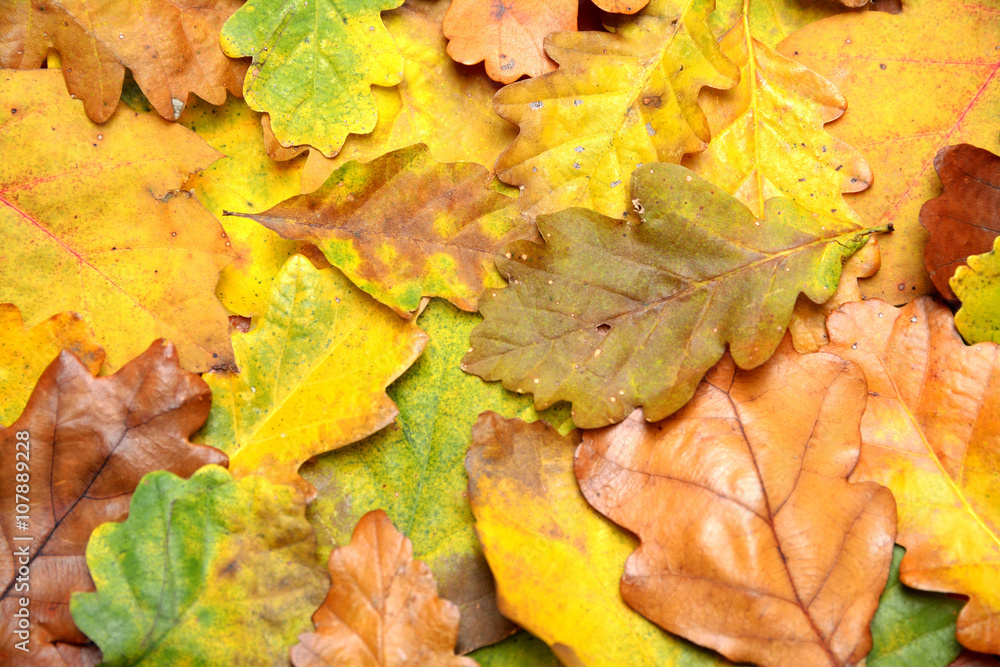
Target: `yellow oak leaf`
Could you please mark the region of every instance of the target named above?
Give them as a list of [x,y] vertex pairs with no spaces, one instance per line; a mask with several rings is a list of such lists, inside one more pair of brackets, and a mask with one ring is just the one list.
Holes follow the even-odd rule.
[[941,193],[932,159],[943,146],[968,143],[1000,154],[996,115],[1000,100],[1000,30],[1000,0],[969,3],[959,0],[906,0],[902,13],[863,12],[839,14],[809,25],[784,40],[776,50],[828,78],[850,102],[852,109],[829,130],[835,136],[860,150],[871,164],[877,165],[877,175],[870,188],[851,197],[851,205],[868,225],[894,225],[896,231],[880,240],[882,267],[872,278],[861,281],[862,295],[898,304],[934,290],[923,260],[928,235],[918,219],[922,203]]
[[680,162],[683,155],[705,149],[710,137],[709,125],[698,105],[698,95],[703,86],[725,89],[736,85],[740,72],[721,51],[705,22],[715,0],[654,0],[635,16],[621,19],[614,34],[594,31],[553,33],[546,40],[546,53],[561,66],[553,73],[504,87],[494,98],[498,114],[520,125],[520,134],[499,158],[495,168],[501,180],[522,187],[521,208],[532,216],[581,205],[619,220],[633,210],[629,177],[638,166],[654,162]]
[[415,325],[405,321],[358,289],[336,269],[316,270],[304,256],[292,256],[273,281],[270,305],[253,332],[232,335],[239,373],[213,373],[204,376],[213,392],[213,405],[204,429],[198,434],[198,442],[218,447],[229,455],[230,469],[236,477],[258,473],[277,481],[294,483],[314,495],[310,485],[298,475],[298,467],[312,456],[358,441],[391,423],[399,411],[384,389],[414,362],[427,343],[427,335]]
[[222,271],[216,293],[224,305],[235,313],[247,316],[262,314],[270,298],[271,282],[289,257],[297,253],[323,258],[309,243],[285,240],[267,228],[243,218],[223,216],[225,210],[237,210],[252,213],[263,211],[298,193],[303,161],[276,162],[267,155],[260,132],[261,114],[252,111],[240,100],[230,98],[223,106],[216,107],[200,102],[191,105],[178,122],[200,135],[207,143],[226,156],[191,177],[184,187],[193,191],[204,206],[218,218],[225,230],[226,242],[231,244],[237,258]]
[[21,414],[40,375],[64,348],[75,355],[92,375],[97,375],[104,361],[104,351],[93,339],[81,317],[75,313],[60,313],[38,324],[30,329],[24,327],[19,310],[12,304],[0,304],[0,398],[0,426],[9,425]]
[[0,71],[0,156],[0,273],[0,301],[18,305],[28,327],[59,312],[76,311],[82,315],[92,336],[105,347],[110,372],[145,350],[154,339],[167,338],[177,346],[184,368],[201,372],[233,363],[226,314],[214,294],[220,270],[232,260],[220,224],[187,192],[177,191],[192,172],[203,169],[221,156],[187,128],[124,108],[103,126],[87,119],[81,103],[64,95],[59,70]]

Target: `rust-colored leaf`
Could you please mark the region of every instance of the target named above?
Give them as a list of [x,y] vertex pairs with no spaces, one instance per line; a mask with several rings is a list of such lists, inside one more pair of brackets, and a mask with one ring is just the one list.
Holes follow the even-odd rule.
[[104,122],[114,113],[120,97],[126,68],[131,70],[137,83],[160,115],[170,121],[179,118],[192,93],[213,104],[225,103],[227,91],[240,97],[247,63],[225,57],[219,42],[221,28],[226,19],[243,3],[238,0],[205,0],[200,2],[157,0],[15,0],[0,4],[0,68],[33,69],[41,66],[50,50],[56,50],[61,55],[63,76],[69,93],[83,101],[88,117],[98,123]]
[[544,53],[543,40],[550,33],[558,31],[575,31],[577,27],[578,0],[453,0],[443,20],[443,33],[449,41],[447,52],[455,61],[469,65],[484,62],[487,74],[495,81],[511,83],[525,75],[534,77],[556,69],[556,63]]
[[851,484],[846,481],[858,458],[866,389],[860,368],[829,354],[798,355],[787,336],[768,363],[752,371],[737,370],[728,355],[703,381],[689,405],[660,423],[647,423],[638,411],[620,425],[585,433],[576,461],[577,477],[587,501],[612,520],[639,535],[643,545],[627,560],[621,590],[626,602],[665,629],[716,650],[731,659],[769,665],[844,665],[857,663],[872,647],[869,625],[888,575],[896,520],[894,502],[889,490],[872,483]]
[[966,346],[955,329],[950,309],[924,296],[899,310],[877,299],[845,305],[826,322],[832,344],[824,349],[857,363],[866,375],[870,396],[861,426],[862,454],[852,479],[878,482],[891,488],[899,507],[899,543],[908,550],[899,567],[902,583],[918,589],[956,593],[970,597],[957,620],[956,638],[968,648],[993,654],[1000,651],[1000,495],[1000,346],[992,342]]
[[[61,647],[59,643],[82,644],[88,640],[73,624],[68,603],[72,592],[94,590],[83,553],[92,530],[102,522],[121,520],[127,514],[131,495],[141,477],[149,471],[168,470],[186,477],[205,464],[226,464],[226,456],[214,448],[190,444],[188,437],[206,420],[211,400],[209,388],[198,376],[180,369],[173,345],[160,340],[110,377],[94,378],[77,358],[65,351],[43,372],[21,417],[8,428],[0,428],[0,531],[4,536],[4,548],[0,548],[0,617],[4,618],[0,639],[0,664],[11,664],[19,641],[15,615],[22,597],[30,600],[32,660],[39,664],[62,664],[60,653],[74,654],[74,649]],[[21,565],[28,567],[28,590],[16,578]],[[18,509],[18,504],[28,504],[27,513]]]
[[944,189],[943,194],[924,203],[920,211],[920,222],[930,235],[925,251],[925,262],[932,281],[942,296],[949,300],[956,298],[948,282],[958,267],[966,265],[966,257],[988,252],[992,249],[994,240],[1000,233],[1000,157],[986,150],[967,144],[961,144],[940,149],[933,162]]
[[395,529],[385,512],[376,510],[365,514],[357,524],[349,545],[334,549],[329,560],[331,587],[328,596],[313,618],[317,631],[300,635],[300,643],[292,648],[291,655],[295,667],[349,666],[354,667],[475,667],[475,661],[453,654],[458,633],[459,611],[455,605],[439,597],[434,579],[427,565],[412,558],[412,542]]

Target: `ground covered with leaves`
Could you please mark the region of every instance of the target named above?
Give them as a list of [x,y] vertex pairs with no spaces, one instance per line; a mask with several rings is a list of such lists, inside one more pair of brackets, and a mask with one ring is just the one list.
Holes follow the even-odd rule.
[[5,0],[0,5],[0,665],[36,666],[541,666],[722,665],[930,667],[998,664],[1000,633],[1000,0],[481,0]]

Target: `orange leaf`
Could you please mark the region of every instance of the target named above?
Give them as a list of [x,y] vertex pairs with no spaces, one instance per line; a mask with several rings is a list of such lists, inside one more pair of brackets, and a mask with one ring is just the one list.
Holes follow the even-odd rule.
[[104,122],[115,112],[121,93],[125,69],[129,68],[151,104],[162,117],[173,121],[179,117],[192,93],[215,105],[225,103],[227,91],[240,98],[247,63],[225,57],[219,42],[222,24],[243,3],[239,0],[208,0],[196,3],[161,0],[15,0],[0,4],[0,24],[3,28],[3,38],[0,42],[0,68],[35,69],[42,65],[50,48],[60,52],[64,79],[69,93],[83,101],[88,117],[95,122]]
[[830,316],[827,323],[831,344],[824,349],[860,364],[867,378],[870,395],[862,423],[862,456],[852,478],[888,485],[897,500],[899,511],[899,543],[908,549],[899,569],[902,582],[918,589],[965,594],[971,599],[957,619],[957,640],[972,650],[993,653],[1000,651],[1000,486],[1000,359],[1000,348],[992,342],[966,346],[955,330],[950,309],[925,296],[899,310],[877,300],[848,304]]
[[768,363],[752,371],[737,370],[728,356],[705,378],[689,405],[661,423],[647,423],[638,411],[620,425],[586,433],[577,454],[576,473],[585,497],[596,509],[640,537],[642,544],[626,563],[621,589],[625,602],[667,630],[718,651],[733,661],[775,665],[844,665],[859,662],[873,646],[868,628],[889,573],[896,517],[891,492],[874,483],[850,484],[846,479],[856,463],[860,445],[859,423],[865,406],[865,382],[859,368],[830,354],[798,355],[787,336]]
[[438,597],[436,585],[428,565],[412,559],[412,543],[395,529],[385,512],[376,510],[364,515],[358,522],[349,545],[335,549],[329,559],[331,586],[328,596],[313,618],[317,631],[301,635],[299,644],[292,648],[291,655],[294,667],[324,667],[332,664],[348,667],[383,667],[413,665],[424,667],[475,667],[475,661],[454,655],[459,623],[459,610],[453,603]]
[[[62,664],[59,654],[76,652],[55,643],[83,644],[88,640],[75,626],[68,610],[71,592],[94,590],[84,553],[90,533],[102,522],[122,520],[127,514],[132,493],[141,477],[152,470],[168,470],[187,477],[206,464],[226,464],[226,456],[214,448],[191,444],[187,438],[205,422],[211,402],[210,389],[198,376],[180,369],[174,346],[161,340],[110,377],[96,378],[69,352],[64,351],[42,374],[22,415],[12,426],[0,430],[0,531],[6,538],[4,548],[0,548],[0,618],[4,619],[0,642],[0,664],[11,664],[15,643],[24,639],[15,634],[20,598],[30,599],[32,658],[40,663]],[[19,588],[15,578],[19,565],[28,565],[30,589]],[[27,513],[16,509],[18,504],[28,504]],[[73,657],[86,663],[86,652]]]
[[495,81],[510,83],[525,75],[534,77],[556,69],[556,64],[544,53],[543,40],[550,33],[558,31],[576,31],[578,0],[454,0],[443,18],[443,33],[449,41],[447,52],[456,61],[470,66],[485,60],[486,73]]
[[648,4],[649,0],[594,0],[594,4],[604,11],[616,13],[633,14],[641,10]]

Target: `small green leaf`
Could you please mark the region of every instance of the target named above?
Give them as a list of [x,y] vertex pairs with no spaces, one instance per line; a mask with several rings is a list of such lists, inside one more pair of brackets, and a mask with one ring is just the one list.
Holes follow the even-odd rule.
[[962,301],[962,306],[955,316],[955,324],[965,340],[971,344],[990,341],[1000,343],[1000,236],[994,242],[993,250],[980,255],[972,255],[967,258],[967,266],[958,267],[950,281],[950,285],[958,298]]
[[964,603],[959,600],[950,599],[943,595],[911,589],[900,582],[898,569],[906,549],[897,545],[894,550],[887,586],[881,597],[871,627],[874,644],[866,662],[867,667],[942,667],[950,664],[962,652],[955,636],[956,618]]

